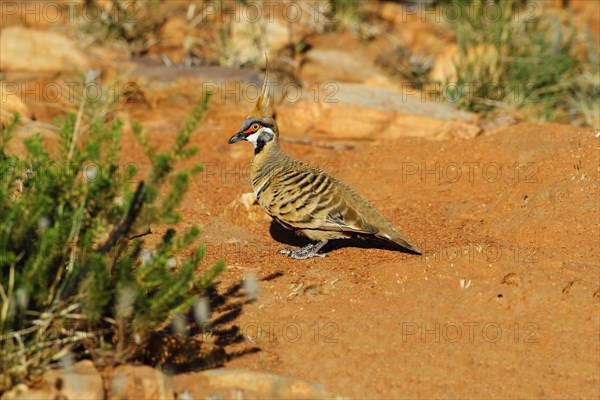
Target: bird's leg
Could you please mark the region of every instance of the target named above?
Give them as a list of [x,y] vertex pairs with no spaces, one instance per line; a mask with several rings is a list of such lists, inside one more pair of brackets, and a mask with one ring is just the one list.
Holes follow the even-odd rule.
[[279,251],[278,250],[278,254],[286,254],[290,257],[296,259],[305,259],[317,256],[320,257],[324,257],[327,255],[318,252],[328,241],[319,241],[319,242],[307,244],[307,245],[299,249],[294,249],[296,250],[286,248]]

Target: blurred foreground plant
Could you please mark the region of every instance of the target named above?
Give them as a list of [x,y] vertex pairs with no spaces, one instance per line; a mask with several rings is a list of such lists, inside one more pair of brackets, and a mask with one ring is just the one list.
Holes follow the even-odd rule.
[[85,112],[91,107],[83,98],[78,114],[71,113],[59,122],[60,149],[57,156],[50,155],[39,134],[25,140],[26,151],[23,157],[8,154],[7,145],[18,126],[18,114],[0,133],[0,344],[0,393],[17,383],[28,380],[65,355],[90,356],[102,363],[122,363],[142,353],[149,334],[194,304],[225,266],[221,262],[199,275],[195,270],[204,253],[204,247],[196,246],[191,255],[178,265],[175,258],[182,250],[191,247],[199,235],[199,228],[193,225],[180,235],[170,228],[151,249],[141,241],[150,224],[177,222],[179,215],[175,210],[188,186],[189,174],[201,170],[198,166],[189,171],[174,172],[175,163],[193,155],[198,149],[189,146],[190,136],[207,108],[209,94],[205,93],[185,125],[176,136],[170,149],[159,153],[149,146],[139,124],[133,130],[152,164],[147,181],[137,180],[137,168],[131,163],[123,172],[118,162],[122,122]]

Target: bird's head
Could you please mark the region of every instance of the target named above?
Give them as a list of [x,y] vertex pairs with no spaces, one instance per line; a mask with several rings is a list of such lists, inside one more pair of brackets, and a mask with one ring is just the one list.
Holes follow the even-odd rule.
[[273,116],[272,95],[268,80],[269,74],[267,69],[261,93],[256,103],[255,109],[246,117],[242,124],[241,130],[229,139],[229,145],[242,140],[249,141],[254,147],[256,155],[267,146],[278,143],[278,139],[279,133],[277,125]]

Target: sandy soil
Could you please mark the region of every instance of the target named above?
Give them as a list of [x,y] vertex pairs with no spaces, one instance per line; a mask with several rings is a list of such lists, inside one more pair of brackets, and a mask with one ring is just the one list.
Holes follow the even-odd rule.
[[[181,225],[200,223],[208,250],[205,266],[220,258],[230,266],[223,277],[222,288],[238,283],[250,270],[260,281],[259,296],[232,323],[246,339],[226,347],[230,358],[224,367],[276,372],[321,384],[331,391],[355,398],[497,398],[501,397],[598,398],[600,362],[599,329],[599,235],[598,141],[591,130],[555,124],[521,124],[471,140],[432,141],[416,138],[356,144],[353,150],[337,150],[284,142],[283,147],[294,156],[329,171],[362,193],[405,235],[424,250],[423,256],[408,255],[377,241],[332,242],[325,247],[328,257],[297,261],[275,253],[279,248],[306,243],[267,219],[250,220],[243,206],[232,216],[231,203],[251,190],[246,171],[253,153],[249,144],[228,145],[226,141],[242,120],[209,118],[194,140],[202,149],[196,161],[203,161],[206,170],[195,179],[181,210],[185,217]],[[155,134],[156,145],[169,138]]]

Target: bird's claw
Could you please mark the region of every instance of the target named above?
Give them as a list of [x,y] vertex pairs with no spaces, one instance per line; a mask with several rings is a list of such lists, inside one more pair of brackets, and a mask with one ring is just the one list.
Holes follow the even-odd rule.
[[308,245],[304,247],[299,249],[292,249],[286,248],[282,249],[277,252],[279,254],[285,254],[294,259],[300,259],[298,260],[307,259],[313,257],[325,257],[328,255],[324,253],[319,253],[316,251],[314,251],[314,245]]

